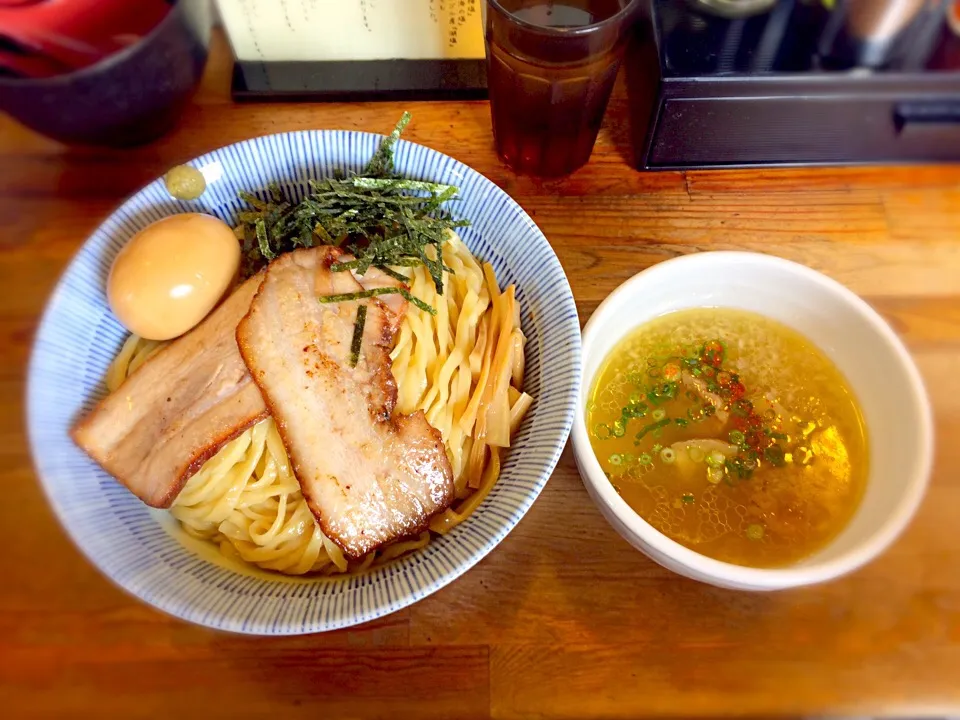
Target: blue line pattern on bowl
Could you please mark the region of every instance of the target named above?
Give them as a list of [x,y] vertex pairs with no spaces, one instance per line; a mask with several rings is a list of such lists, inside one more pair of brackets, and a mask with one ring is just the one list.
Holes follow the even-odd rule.
[[28,431],[37,471],[52,507],[76,544],[101,571],[128,592],[172,615],[217,629],[264,635],[299,634],[337,629],[378,618],[407,606],[445,586],[488,554],[522,518],[549,479],[570,432],[580,380],[580,331],[576,307],[564,271],[546,239],[523,209],[492,182],[458,161],[422,146],[402,141],[396,147],[396,168],[405,176],[458,185],[462,190],[454,211],[474,223],[460,235],[477,256],[492,263],[502,286],[516,283],[524,333],[528,337],[525,388],[536,400],[506,457],[500,481],[469,520],[420,551],[357,577],[294,579],[236,572],[195,554],[164,528],[158,517],[75,446],[66,433],[76,418],[91,409],[105,392],[101,378],[127,333],[109,311],[103,288],[115,254],[134,233],[159,218],[179,212],[205,211],[231,223],[241,206],[236,193],[245,188],[263,196],[269,183],[276,181],[287,194],[299,199],[308,188],[307,179],[330,176],[335,170],[359,172],[380,143],[380,135],[345,131],[304,131],[255,138],[211,152],[191,162],[208,177],[208,190],[197,202],[187,203],[171,199],[159,178],[129,199],[95,231],[69,266],[52,295],[38,331],[29,368],[27,398]]

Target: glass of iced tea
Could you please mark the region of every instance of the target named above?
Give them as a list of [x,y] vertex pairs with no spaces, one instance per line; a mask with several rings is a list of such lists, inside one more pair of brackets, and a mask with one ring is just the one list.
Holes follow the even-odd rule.
[[486,35],[489,92],[494,133],[499,156],[517,172],[543,176],[566,175],[586,163],[591,153],[640,0],[487,0]]

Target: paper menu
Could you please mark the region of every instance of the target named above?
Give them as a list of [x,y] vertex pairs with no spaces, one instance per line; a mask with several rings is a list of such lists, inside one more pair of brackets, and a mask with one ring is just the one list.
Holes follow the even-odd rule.
[[481,7],[486,0],[217,0],[220,13],[233,50],[239,61],[330,61],[404,59],[480,59],[484,57],[483,25]]

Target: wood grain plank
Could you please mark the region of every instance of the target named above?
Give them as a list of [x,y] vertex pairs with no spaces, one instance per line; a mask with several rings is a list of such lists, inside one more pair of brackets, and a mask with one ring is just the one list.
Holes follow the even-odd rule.
[[960,237],[960,186],[935,193],[929,193],[915,188],[888,192],[883,194],[883,201],[887,214],[891,238],[901,242],[916,242],[925,243],[942,239]]
[[[668,645],[653,650],[622,644],[598,645],[507,646],[491,648],[492,717],[501,718],[577,718],[698,717],[726,715],[768,717],[786,715],[818,716],[822,714],[869,715],[882,708],[883,715],[907,717],[946,715],[956,710],[957,693],[944,685],[927,667],[959,667],[960,650],[933,642],[920,642],[882,654],[864,654],[825,639],[835,663],[820,665],[809,662],[788,643],[780,642],[774,626],[767,645],[745,656],[730,648],[698,647],[694,660]],[[872,688],[870,699],[861,692],[866,684]]]
[[903,166],[892,168],[870,166],[821,168],[756,168],[718,171],[712,170],[691,170],[686,173],[687,185],[691,195],[723,193],[738,195],[768,195],[774,193],[794,194],[798,192],[821,191],[840,193],[854,191],[865,186],[878,188],[919,190],[956,188],[959,184],[955,165]]
[[555,248],[559,248],[561,260],[578,303],[598,302],[618,285],[656,262],[687,254],[715,250],[758,252],[777,256],[809,266],[835,279],[859,294],[870,298],[911,297],[950,298],[960,294],[960,247],[951,239],[907,244],[881,239],[869,245],[855,245],[816,240],[808,241],[728,234],[714,236],[704,229],[687,234],[679,231],[658,231],[638,237],[603,237],[601,228],[595,227],[593,240],[571,238],[559,229],[549,235]]
[[[327,648],[316,638],[286,642],[276,640],[211,638],[207,652],[196,655],[175,653],[165,658],[90,653],[78,646],[11,648],[0,661],[0,696],[13,689],[31,698],[18,708],[17,717],[89,717],[94,708],[97,716],[135,718],[183,716],[222,718],[251,717],[450,718],[486,718],[489,706],[488,651],[483,647],[389,649]],[[59,688],[55,694],[47,691],[53,682]]]

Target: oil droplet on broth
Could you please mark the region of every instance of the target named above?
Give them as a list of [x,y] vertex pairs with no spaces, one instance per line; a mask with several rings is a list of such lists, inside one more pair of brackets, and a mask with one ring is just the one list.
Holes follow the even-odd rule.
[[618,493],[648,522],[673,539],[703,555],[756,568],[788,565],[821,549],[846,526],[861,500],[868,471],[868,440],[859,407],[843,375],[823,353],[799,333],[761,315],[737,310],[714,308],[681,311],[658,318],[632,332],[608,355],[595,379],[588,402],[587,421],[594,452]]

